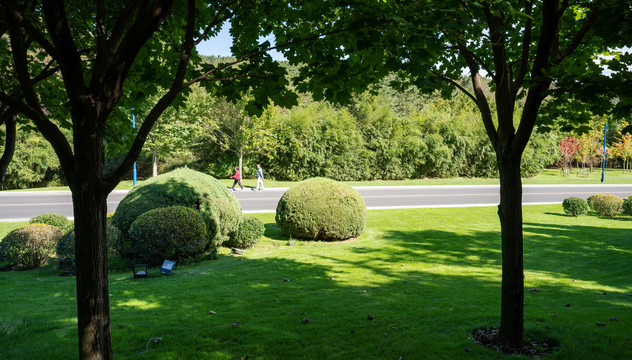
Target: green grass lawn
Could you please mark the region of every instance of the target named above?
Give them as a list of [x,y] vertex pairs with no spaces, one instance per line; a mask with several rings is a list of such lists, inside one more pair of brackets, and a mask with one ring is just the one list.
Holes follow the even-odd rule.
[[[352,186],[401,186],[424,185],[495,185],[499,183],[498,178],[452,178],[448,179],[429,179],[395,180],[357,181],[347,181],[346,183]],[[569,176],[561,176],[561,170],[557,169],[546,169],[540,174],[534,177],[523,178],[523,184],[601,184],[601,170],[596,168],[592,172],[575,169]],[[624,174],[621,169],[607,169],[605,177],[605,184],[632,184],[632,172],[629,171]],[[284,181],[265,180],[264,185],[269,188],[278,187],[289,187],[296,182]],[[133,188],[132,180],[124,180],[115,188],[118,190],[129,190]],[[247,188],[256,188],[256,179],[243,179],[243,185]],[[46,188],[27,189],[26,191],[57,190],[68,190],[68,187],[50,187]],[[233,179],[220,179],[220,181],[228,187],[232,187]],[[143,183],[140,180],[138,184]]]
[[[367,230],[358,240],[341,243],[299,243],[288,247],[288,240],[274,224],[274,214],[255,215],[266,223],[266,237],[258,247],[237,258],[223,248],[218,260],[177,266],[171,276],[162,276],[153,268],[148,279],[132,279],[131,271],[111,273],[109,281],[114,354],[118,359],[238,359],[246,355],[251,359],[513,359],[522,357],[504,355],[474,344],[468,332],[477,327],[499,323],[500,265],[500,234],[495,207],[369,211]],[[539,290],[525,293],[526,333],[551,338],[561,345],[550,359],[632,359],[632,218],[567,217],[559,205],[524,206],[525,256],[525,287]],[[0,272],[2,303],[0,314],[0,359],[75,359],[77,352],[74,277],[59,277],[59,271],[50,266],[35,271]]]

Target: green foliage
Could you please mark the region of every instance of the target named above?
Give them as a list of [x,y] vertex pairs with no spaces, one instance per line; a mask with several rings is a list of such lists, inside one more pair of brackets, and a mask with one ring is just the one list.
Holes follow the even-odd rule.
[[[56,246],[56,251],[57,261],[60,269],[64,270],[73,271],[75,270],[75,234],[74,229],[72,229],[64,234],[60,239]],[[117,247],[120,247],[121,240],[121,231],[108,221],[106,224],[106,233],[108,253],[108,259],[109,259],[117,255]]]
[[257,218],[245,216],[239,226],[239,228],[234,238],[229,239],[228,241],[224,243],[224,246],[240,248],[243,249],[254,246],[257,241],[261,238],[265,231],[265,227],[262,221]]
[[366,223],[366,207],[363,199],[356,190],[347,185],[323,178],[312,178],[299,183],[288,189],[281,198],[277,206],[275,220],[284,233],[290,236],[302,239],[334,241],[346,239],[359,236],[364,230]]
[[141,214],[156,208],[179,205],[194,209],[198,209],[207,226],[207,247],[220,245],[235,233],[241,220],[241,208],[234,196],[223,184],[211,176],[186,168],[181,168],[171,172],[154,177],[144,182],[133,189],[122,199],[112,219],[114,224],[120,229],[124,238],[128,238],[128,233],[131,225]]
[[598,194],[596,195],[592,195],[587,199],[587,203],[590,209],[601,215],[612,217],[614,217],[621,213],[624,200],[618,197],[619,196],[611,195]]
[[63,234],[61,230],[55,226],[43,224],[31,224],[26,226],[16,229],[7,234],[0,244],[0,261],[5,261],[12,264],[16,264],[30,268],[38,267],[43,264],[54,254],[56,245]]
[[573,216],[583,215],[587,214],[589,208],[587,202],[583,199],[576,197],[570,197],[563,200],[562,206],[566,214]]
[[622,212],[628,215],[632,215],[632,196],[629,196],[629,197],[625,199],[622,205]]
[[[6,177],[4,183],[5,189],[20,189],[45,186],[51,186],[63,184],[61,169],[57,158],[53,149],[47,141],[41,135],[20,129],[17,136],[15,153],[7,169]],[[4,149],[1,145],[0,149]]]
[[38,223],[45,224],[58,227],[64,234],[72,230],[74,226],[74,223],[66,217],[62,215],[54,213],[46,213],[34,217],[29,220],[29,223],[33,224],[34,223]]
[[312,103],[296,108],[288,112],[281,113],[273,130],[276,146],[270,155],[271,160],[262,164],[268,176],[280,179],[295,181],[317,176],[328,177],[338,180],[367,179],[368,166],[363,153],[363,140],[361,135],[357,130],[353,117],[345,110],[338,110],[325,103]]
[[140,258],[151,266],[158,265],[166,258],[172,260],[181,260],[201,254],[205,249],[207,241],[206,225],[203,218],[196,210],[182,206],[174,206],[154,209],[142,214],[134,221],[129,230],[130,238],[132,242],[131,248],[135,256]]

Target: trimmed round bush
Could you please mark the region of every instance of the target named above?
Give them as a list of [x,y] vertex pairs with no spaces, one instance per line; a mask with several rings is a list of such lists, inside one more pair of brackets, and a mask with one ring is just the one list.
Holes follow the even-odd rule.
[[591,195],[587,200],[588,205],[592,210],[601,215],[612,217],[614,217],[621,213],[624,200],[618,197],[619,196],[611,195],[598,194],[596,195]]
[[140,215],[130,227],[129,233],[132,244],[131,248],[135,256],[140,258],[151,266],[158,265],[166,258],[172,260],[180,260],[195,256],[204,252],[207,238],[206,225],[203,218],[197,211],[187,207],[179,206],[154,209]]
[[628,215],[632,215],[632,195],[630,196],[624,200],[622,207],[623,214],[624,213]]
[[285,234],[300,239],[334,241],[347,239],[358,236],[364,231],[366,223],[366,208],[364,200],[358,192],[348,185],[324,178],[313,178],[301,182],[288,189],[281,198],[277,206],[275,221]]
[[234,247],[238,248],[243,249],[254,246],[254,245],[261,237],[265,231],[265,227],[262,221],[256,218],[252,217],[244,217],[241,222],[239,226],[238,230],[235,236],[224,243],[225,246]]
[[[59,268],[63,270],[74,271],[76,266],[75,259],[75,254],[74,250],[75,246],[75,231],[73,229],[62,236],[56,246],[56,255]],[[108,252],[108,258],[117,254],[116,247],[120,241],[120,231],[108,222],[106,225],[106,232]]]
[[563,200],[562,206],[566,214],[573,216],[583,215],[587,214],[589,208],[587,202],[583,199],[576,197],[570,197]]
[[63,234],[61,230],[55,226],[43,224],[32,224],[16,229],[7,234],[0,244],[0,260],[19,265],[32,268],[38,267],[46,262],[55,252],[55,248],[57,243]]
[[29,220],[30,224],[38,223],[45,224],[58,227],[64,233],[65,233],[73,229],[74,223],[64,216],[59,214],[53,213],[46,213],[34,217]]
[[131,224],[142,214],[153,209],[172,206],[183,206],[198,210],[207,225],[207,240],[206,247],[217,246],[236,234],[242,215],[242,210],[234,195],[219,181],[211,176],[186,168],[181,168],[146,180],[132,190],[122,199],[112,219],[114,225],[120,229],[123,237],[128,239],[128,234]]

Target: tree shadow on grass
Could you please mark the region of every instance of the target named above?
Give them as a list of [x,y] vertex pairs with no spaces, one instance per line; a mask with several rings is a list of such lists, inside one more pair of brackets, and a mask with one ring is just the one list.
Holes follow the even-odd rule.
[[526,222],[524,226],[525,236],[525,267],[565,275],[570,278],[597,281],[604,285],[617,285],[621,279],[603,275],[615,271],[630,268],[630,260],[632,256],[632,238],[630,234],[630,229],[618,228],[609,228],[580,225],[543,224]]
[[[382,233],[381,237],[387,244],[379,249],[383,257],[389,261],[407,261],[411,259],[429,261],[435,264],[466,266],[500,266],[501,259],[499,246],[500,242],[500,234],[496,232],[473,232],[467,235],[462,235],[451,232],[436,230],[408,231],[390,230]],[[359,246],[351,250],[357,254],[376,252],[371,246]]]
[[[465,334],[475,327],[498,324],[500,284],[500,235],[495,232],[471,232],[465,235],[440,230],[406,231],[384,231],[374,239],[363,238],[351,243],[312,247],[313,251],[298,247],[284,249],[282,254],[270,253],[264,257],[223,255],[217,260],[176,268],[173,275],[133,280],[130,274],[111,274],[110,282],[114,351],[119,357],[148,358],[238,358],[247,355],[251,357],[315,359],[329,358],[426,358],[430,353],[442,358],[458,358],[466,348],[479,358],[508,358],[489,350],[475,347]],[[593,235],[576,238],[584,233],[609,237],[616,249],[629,250],[623,230],[526,223],[525,228],[526,269],[560,274],[559,266],[567,264],[569,275],[581,275],[591,264],[584,264],[588,252],[606,255]],[[561,327],[557,334],[565,334],[571,326],[574,333],[584,325],[562,322],[582,308],[575,304],[606,305],[614,308],[607,297],[594,294],[594,290],[551,283],[538,294],[526,294],[528,309],[525,316],[532,326],[548,324]],[[43,325],[39,328],[19,329],[0,341],[0,352],[11,345],[14,354],[27,354],[34,342],[43,345],[38,349],[52,358],[64,358],[55,348],[76,348],[75,336],[58,338],[54,343],[46,342],[51,333],[59,334],[59,325]],[[40,312],[31,312],[44,306],[32,293],[41,283],[23,275],[24,285],[32,288],[12,300],[21,305],[10,315],[37,325]],[[578,346],[590,351],[595,343],[615,337],[612,356],[623,353],[617,340],[623,336],[613,326],[604,328],[599,338],[590,340],[591,346],[566,335],[562,351]],[[69,322],[73,310],[58,311],[46,309],[47,322],[56,324]],[[65,305],[74,309],[73,293],[69,285],[61,296]],[[557,298],[573,297],[573,307],[567,308]],[[605,278],[590,274],[582,274],[586,279],[601,282]],[[549,316],[552,311],[563,315],[558,318]],[[577,248],[577,242],[585,243],[586,248]],[[611,286],[628,283],[620,279]],[[157,343],[150,341],[157,338],[163,339]]]

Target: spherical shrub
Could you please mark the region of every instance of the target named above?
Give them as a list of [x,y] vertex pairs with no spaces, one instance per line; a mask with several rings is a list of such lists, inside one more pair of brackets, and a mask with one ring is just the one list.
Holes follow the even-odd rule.
[[43,224],[32,224],[16,229],[7,234],[0,244],[0,260],[15,264],[33,268],[41,265],[47,261],[54,253],[56,244],[63,234],[59,227]]
[[601,215],[612,217],[616,216],[622,211],[623,199],[619,198],[618,196],[612,195],[596,194],[598,195],[591,195],[587,200],[588,205],[592,210]]
[[37,223],[45,224],[58,227],[64,233],[65,233],[73,229],[74,225],[72,221],[68,220],[68,218],[62,215],[54,213],[45,213],[32,218],[28,222],[32,224]]
[[206,225],[203,218],[197,211],[187,207],[179,206],[153,209],[140,215],[130,227],[129,233],[132,243],[131,247],[136,256],[141,258],[151,266],[160,264],[166,258],[172,260],[179,260],[201,254],[205,248],[207,235],[206,230]]
[[348,185],[324,178],[312,178],[299,183],[293,186],[284,193],[277,206],[275,221],[285,234],[301,239],[314,239],[330,241],[342,240],[359,236],[364,230],[366,223],[366,208],[364,200],[357,191]]
[[[74,229],[62,236],[56,246],[57,261],[60,269],[70,271],[74,271],[76,266],[75,259],[75,233]],[[120,231],[114,226],[109,223],[106,223],[106,233],[108,252],[108,258],[109,258],[117,254],[116,247],[120,241]]]
[[234,247],[238,248],[243,249],[254,246],[257,240],[263,235],[265,231],[265,227],[262,221],[256,218],[252,217],[244,217],[241,222],[239,226],[238,230],[235,236],[224,243],[225,246]]
[[588,210],[588,205],[586,201],[580,198],[576,197],[570,197],[563,200],[562,206],[566,214],[573,216],[583,215],[587,214]]
[[624,200],[622,207],[623,214],[624,213],[628,215],[632,215],[632,195],[630,196]]
[[123,237],[127,238],[131,224],[143,213],[156,208],[172,206],[183,206],[199,210],[207,226],[207,247],[220,245],[230,237],[234,236],[242,217],[241,207],[232,193],[221,182],[210,176],[187,168],[182,168],[154,177],[144,182],[132,190],[122,199],[112,219],[114,224],[121,230]]

